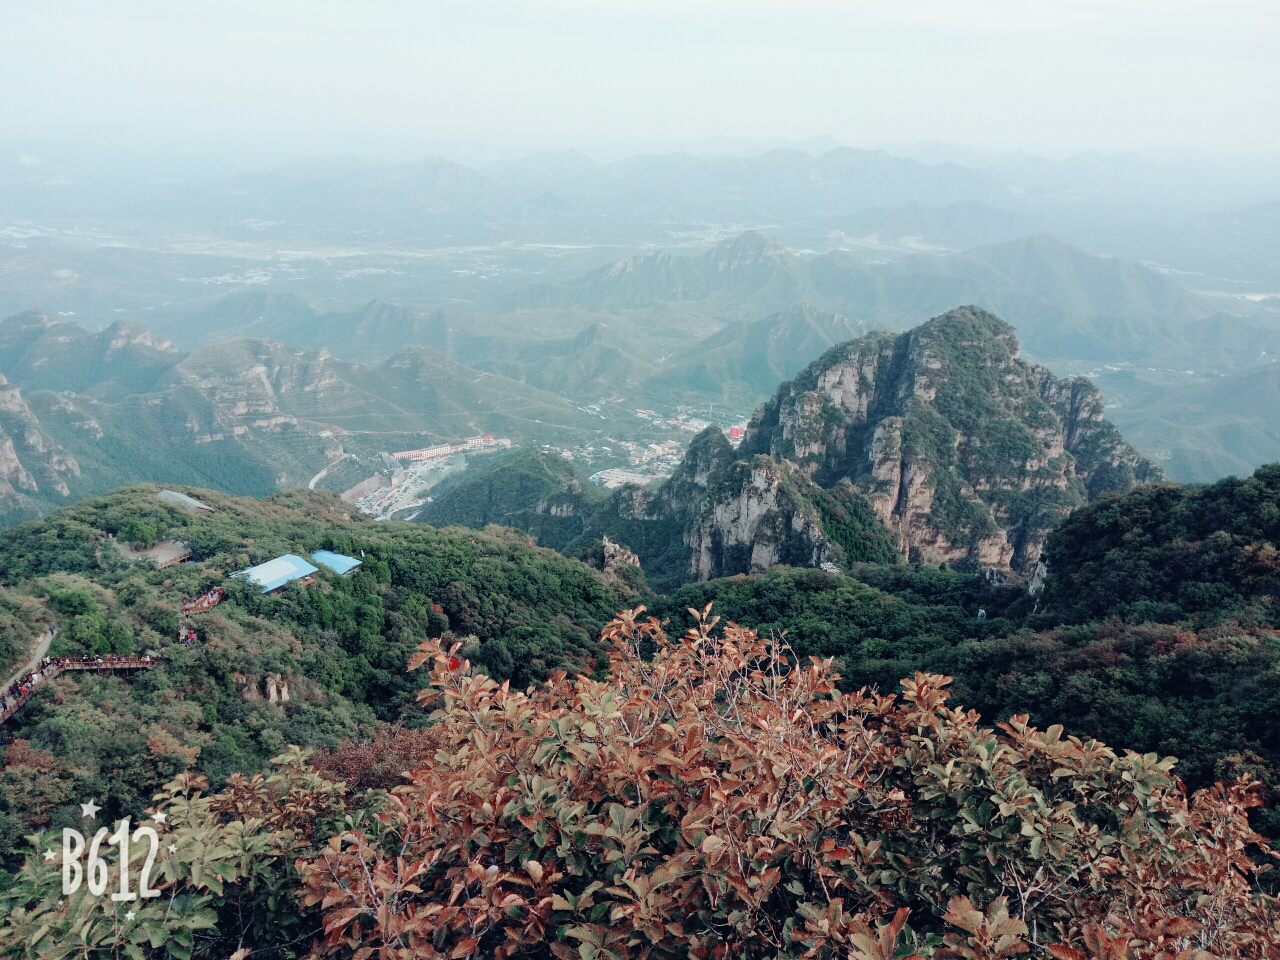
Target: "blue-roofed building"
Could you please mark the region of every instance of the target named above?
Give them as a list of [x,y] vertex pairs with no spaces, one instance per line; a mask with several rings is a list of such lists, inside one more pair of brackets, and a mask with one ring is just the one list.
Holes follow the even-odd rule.
[[235,576],[244,576],[251,582],[260,586],[264,595],[282,587],[289,582],[308,579],[319,569],[297,555],[284,555],[248,569]]
[[318,550],[311,553],[312,561],[331,570],[339,575],[345,575],[357,567],[361,566],[363,561],[359,559],[325,550]]

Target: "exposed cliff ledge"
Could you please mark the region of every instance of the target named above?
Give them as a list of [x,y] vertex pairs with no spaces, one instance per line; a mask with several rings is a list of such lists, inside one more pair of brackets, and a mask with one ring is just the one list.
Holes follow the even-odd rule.
[[80,468],[75,458],[51,439],[45,432],[16,385],[10,384],[0,373],[0,515],[7,515],[16,510],[23,515],[37,511],[37,506],[24,495],[38,493],[43,486],[65,497],[70,493],[63,476],[80,476]]
[[743,461],[717,428],[709,428],[693,439],[685,458],[671,479],[657,489],[621,488],[587,520],[587,532],[593,535],[607,533],[628,543],[639,555],[647,571],[667,580],[703,579],[762,570],[778,563],[811,567],[857,560],[892,563],[898,556],[887,534],[862,493],[846,482],[826,491],[794,464],[760,455]]
[[685,532],[685,542],[692,549],[691,572],[698,580],[767,569],[778,562],[800,566],[818,566],[825,562],[844,560],[843,550],[828,541],[823,528],[820,508],[801,491],[814,485],[791,464],[760,456],[750,462],[736,461],[719,480],[704,501],[700,516]]
[[901,335],[881,333],[835,346],[779,390],[751,421],[740,453],[790,461],[825,488],[846,477],[867,495],[876,513],[895,536],[901,550],[913,558],[1020,568],[1037,561],[1049,530],[1060,517],[1098,495],[1163,478],[1159,468],[1136,453],[1104,417],[1102,397],[1084,377],[1060,380],[1043,368],[1021,361],[1015,331],[996,316],[974,307],[962,307]]

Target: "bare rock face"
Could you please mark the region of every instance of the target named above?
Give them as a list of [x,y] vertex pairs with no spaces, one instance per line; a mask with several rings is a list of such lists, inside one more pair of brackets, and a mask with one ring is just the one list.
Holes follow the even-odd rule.
[[341,383],[328,351],[310,351],[291,348],[272,340],[240,339],[198,349],[175,367],[170,376],[171,385],[191,385],[212,399],[216,425],[229,433],[244,435],[250,428],[274,429],[297,420],[281,410],[282,399],[302,395],[323,395],[327,389]]
[[256,678],[252,676],[233,672],[232,676],[237,691],[244,700],[250,702],[260,701],[264,698]]
[[694,438],[682,463],[669,480],[656,489],[626,486],[615,491],[606,504],[587,517],[586,535],[611,535],[608,542],[623,541],[636,550],[648,573],[673,580],[714,578],[764,570],[776,564],[832,567],[848,560],[888,563],[899,556],[863,494],[846,481],[824,490],[799,465],[760,454],[743,461],[719,428],[709,427]]
[[0,412],[10,413],[25,417],[30,415],[30,410],[22,396],[19,388],[15,385],[11,384],[0,373]]
[[606,534],[602,539],[604,556],[603,565],[603,572],[607,575],[616,575],[618,569],[624,567],[640,567],[640,559],[635,553],[623,546],[612,541]]
[[52,489],[65,498],[71,494],[63,475],[78,477],[81,469],[75,458],[57,444],[46,434],[18,388],[0,375],[0,486],[0,501],[38,492],[43,488]]
[[34,492],[38,489],[35,479],[18,458],[11,438],[7,436],[0,436],[0,480],[18,489]]
[[760,456],[748,462],[736,462],[707,494],[699,519],[688,527],[684,538],[692,553],[690,573],[702,580],[733,574],[764,570],[777,563],[814,567],[844,557],[839,547],[828,541],[823,528],[820,509],[803,494],[813,485],[791,464]]
[[171,341],[153,335],[151,331],[140,325],[127,323],[116,323],[105,332],[106,346],[105,352],[109,355],[131,347],[141,347],[176,356],[180,353]]
[[267,702],[276,703],[289,703],[290,696],[287,678],[280,674],[267,674],[264,678],[264,684]]
[[902,335],[881,333],[836,346],[779,390],[750,423],[740,453],[764,454],[793,464],[825,488],[845,477],[855,484],[908,557],[931,562],[957,562],[1019,569],[1035,567],[1051,526],[1073,509],[1102,494],[1163,478],[1159,468],[1136,453],[1105,418],[1102,397],[1085,377],[1060,380],[1043,368],[1021,361],[1015,331],[991,313],[964,306]]

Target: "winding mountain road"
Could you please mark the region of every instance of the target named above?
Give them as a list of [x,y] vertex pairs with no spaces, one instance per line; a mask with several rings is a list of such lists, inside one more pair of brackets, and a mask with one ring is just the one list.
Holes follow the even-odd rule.
[[314,489],[316,485],[328,472],[328,471],[353,455],[344,453],[343,455],[327,465],[314,476],[310,481],[308,485],[308,489]]

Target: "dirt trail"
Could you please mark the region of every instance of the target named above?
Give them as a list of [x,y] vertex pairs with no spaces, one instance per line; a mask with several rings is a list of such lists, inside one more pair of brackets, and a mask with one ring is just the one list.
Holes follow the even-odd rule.
[[27,674],[33,672],[41,659],[45,656],[51,644],[53,637],[52,628],[47,625],[43,636],[38,644],[34,653],[30,660],[15,673],[6,680],[0,690],[7,689],[10,684],[19,680]]

